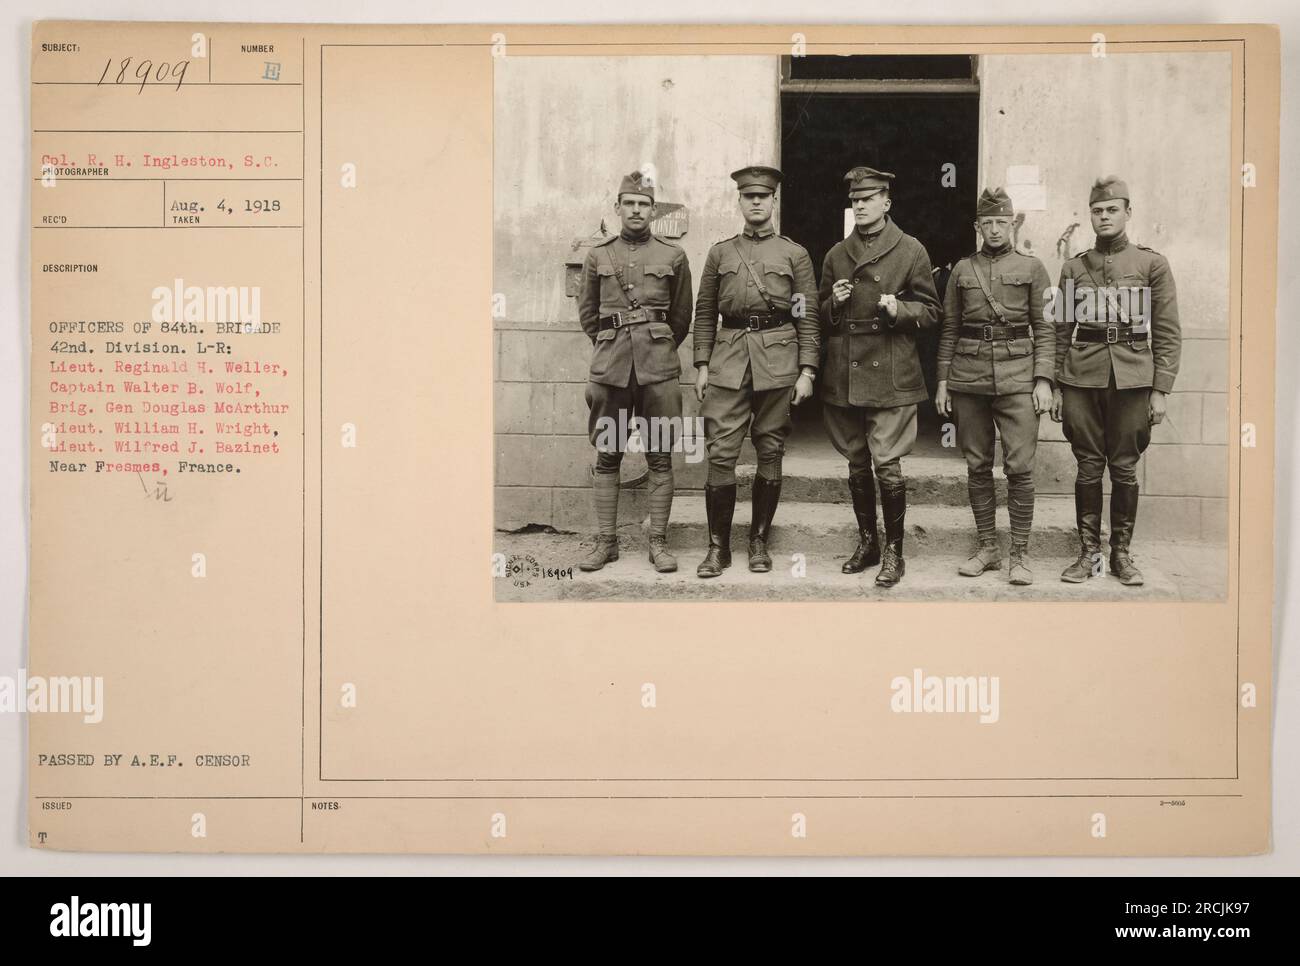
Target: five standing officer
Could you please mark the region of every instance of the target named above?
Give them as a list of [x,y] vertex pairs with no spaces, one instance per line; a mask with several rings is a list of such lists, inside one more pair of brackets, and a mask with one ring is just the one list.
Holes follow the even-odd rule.
[[621,221],[621,231],[594,244],[585,258],[579,306],[580,325],[594,345],[585,397],[589,407],[589,438],[598,451],[592,482],[598,530],[594,545],[578,566],[585,571],[595,571],[618,558],[617,519],[621,462],[629,440],[622,437],[637,416],[647,420],[644,444],[648,468],[650,529],[648,558],[658,572],[675,572],[678,563],[666,547],[666,532],[674,489],[672,453],[680,429],[682,409],[678,348],[690,328],[692,293],[690,268],[683,249],[652,234],[650,226],[654,213],[655,185],[638,170],[622,178],[615,206]]
[[749,570],[768,573],[772,566],[767,547],[769,529],[780,497],[784,446],[792,425],[790,406],[811,397],[819,360],[816,278],[806,249],[776,232],[772,224],[776,191],[782,176],[778,169],[755,164],[732,173],[745,223],[742,233],[711,246],[701,278],[694,320],[694,361],[697,368],[696,392],[701,404],[709,461],[705,498],[710,548],[697,569],[698,577],[717,577],[731,564],[730,531],[736,498],[735,467],[747,428],[759,459],[752,494],[752,517],[749,545]]
[[876,502],[872,466],[879,478],[886,542],[876,585],[887,587],[897,584],[904,574],[903,544],[907,490],[899,459],[911,451],[917,436],[917,403],[929,398],[915,344],[918,333],[936,322],[940,309],[927,252],[918,240],[902,232],[889,216],[892,174],[859,165],[844,175],[856,225],[847,238],[833,246],[824,259],[819,296],[825,352],[821,393],[825,423],[832,444],[849,462],[849,484],[859,531],[859,545],[841,569],[846,573],[859,573],[882,559],[876,525]]
[[1132,560],[1129,549],[1138,506],[1137,462],[1149,444],[1152,426],[1162,422],[1180,363],[1181,337],[1174,279],[1167,260],[1155,250],[1129,242],[1125,228],[1131,215],[1130,192],[1125,182],[1113,175],[1096,180],[1089,195],[1089,212],[1096,239],[1094,248],[1068,259],[1062,267],[1059,291],[1062,304],[1056,308],[1056,377],[1059,387],[1053,398],[1052,417],[1062,424],[1078,465],[1075,488],[1076,515],[1081,547],[1079,558],[1061,574],[1064,582],[1083,582],[1099,571],[1103,474],[1108,466],[1111,481],[1110,568],[1125,586],[1142,585],[1143,576]]
[[942,332],[938,350],[936,408],[941,416],[956,416],[957,442],[967,461],[969,499],[975,520],[979,546],[957,572],[972,577],[1002,566],[995,525],[996,499],[992,472],[996,429],[1001,438],[1011,530],[1009,582],[1020,586],[1033,583],[1026,559],[1034,508],[1033,464],[1037,445],[1040,415],[1051,408],[1055,355],[1055,328],[1044,316],[1044,295],[1051,282],[1040,259],[1016,251],[1012,238],[1013,203],[1003,188],[984,189],[977,203],[976,228],[982,238],[982,249],[956,263],[945,292]]
[[[906,486],[899,461],[916,442],[916,404],[927,397],[915,337],[940,314],[928,254],[889,217],[892,174],[859,165],[846,174],[855,229],[826,254],[819,291],[807,251],[771,226],[780,170],[756,164],[734,172],[745,229],[710,248],[695,308],[694,356],[709,458],[705,495],[710,547],[696,574],[711,578],[730,565],[730,529],[736,498],[735,465],[747,430],[757,451],[749,550],[751,571],[771,570],[767,543],[781,488],[781,463],[793,405],[811,397],[821,361],[823,413],[829,438],[846,460],[860,542],[841,570],[856,574],[881,561],[876,584],[891,587],[902,578]],[[1181,339],[1173,275],[1164,256],[1128,241],[1125,229],[1131,213],[1128,186],[1113,175],[1096,181],[1088,199],[1096,246],[1065,262],[1045,320],[1046,271],[1039,259],[1016,252],[1011,241],[1012,202],[1001,188],[982,192],[976,211],[982,249],[957,263],[944,301],[936,402],[940,415],[955,415],[980,546],[958,572],[971,576],[999,567],[992,474],[994,427],[1002,438],[1012,526],[1011,583],[1032,582],[1025,560],[1034,500],[1032,473],[1039,414],[1048,409],[1062,425],[1078,464],[1074,498],[1081,551],[1061,579],[1081,583],[1099,571],[1103,472],[1111,475],[1110,570],[1127,586],[1144,582],[1129,550],[1137,509],[1136,465],[1164,411],[1179,366]],[[678,348],[690,328],[691,274],[683,249],[650,233],[655,186],[636,171],[622,180],[616,204],[623,230],[593,245],[586,258],[579,307],[580,323],[594,345],[587,390],[590,438],[598,453],[592,481],[599,534],[580,569],[593,571],[618,558],[617,517],[620,463],[628,443],[618,433],[640,416],[672,428],[645,439],[650,483],[650,560],[662,573],[677,569],[665,539],[673,492],[671,452],[681,421]],[[873,463],[886,521],[883,555],[878,536]]]

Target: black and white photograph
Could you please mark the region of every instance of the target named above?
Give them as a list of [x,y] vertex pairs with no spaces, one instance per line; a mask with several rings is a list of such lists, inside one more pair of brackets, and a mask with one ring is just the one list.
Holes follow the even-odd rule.
[[500,57],[495,65],[494,290],[495,568],[498,600],[931,600],[1065,601],[1222,600],[1228,561],[1230,199],[1251,170],[1234,171],[1230,155],[1230,55],[1220,52],[1124,52],[1097,34],[1089,54],[816,55],[795,34],[787,56]]
[[[174,885],[180,875],[820,875],[982,877],[975,900],[890,892],[885,920],[930,946],[998,943],[1264,940],[1280,908],[1256,883],[1296,868],[1295,661],[1288,658],[1296,378],[1295,187],[1283,162],[1295,138],[1300,20],[1273,0],[1163,12],[1151,1],[1064,11],[922,0],[902,10],[661,7],[639,10],[456,8],[383,0],[360,12],[275,0],[274,9],[214,11],[184,0],[157,20],[134,0],[38,12],[19,1],[10,33],[15,228],[0,243],[14,285],[0,368],[11,375],[9,650],[0,674],[0,869],[46,879],[9,918],[39,940],[168,949],[205,932],[246,945],[250,924],[294,913],[289,904],[240,899],[222,923],[194,912],[232,904]],[[989,885],[994,876],[1088,878],[1078,889]],[[934,940],[923,926],[941,905],[959,920]]]

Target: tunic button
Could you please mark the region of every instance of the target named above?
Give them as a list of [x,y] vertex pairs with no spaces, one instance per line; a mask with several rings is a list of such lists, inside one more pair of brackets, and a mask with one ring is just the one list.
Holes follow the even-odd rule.
[[747,283],[748,287],[753,287],[754,283],[751,279]]
[[874,281],[878,282],[882,279],[879,275],[875,275],[877,276],[874,276]]
[[879,366],[879,362],[877,361],[873,361],[872,364],[873,368],[878,368]]
[[877,323],[873,323],[872,328],[874,330],[878,330],[879,328],[879,324]]
[[856,323],[851,323],[849,327],[851,331],[856,329]]
[[859,362],[857,361],[853,361],[852,366],[854,368],[858,368],[859,366]]

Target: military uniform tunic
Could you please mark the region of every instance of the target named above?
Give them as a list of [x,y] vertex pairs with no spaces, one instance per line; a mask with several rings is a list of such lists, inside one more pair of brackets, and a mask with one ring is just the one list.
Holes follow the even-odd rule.
[[[1005,472],[1011,476],[1032,471],[1040,420],[1033,407],[1032,392],[1037,377],[1053,381],[1055,365],[1055,327],[1044,316],[1044,298],[1051,282],[1041,261],[1008,245],[1001,252],[985,249],[957,261],[945,290],[942,332],[938,346],[937,379],[947,382],[957,423],[957,441],[972,473],[979,476],[991,470],[994,452],[994,425],[1002,436]],[[978,326],[984,329],[980,337],[971,337],[962,326]],[[984,286],[999,308],[995,311],[984,291]]]
[[[700,282],[694,322],[694,358],[696,365],[708,364],[709,385],[701,408],[709,453],[711,484],[724,485],[734,481],[734,471],[747,426],[761,464],[776,468],[771,478],[779,478],[779,465],[791,426],[789,391],[804,367],[818,368],[820,355],[816,282],[812,263],[806,249],[769,227],[756,231],[747,225],[743,232],[710,248]],[[757,320],[774,315],[745,261],[761,276],[763,290],[792,319],[769,328],[734,328],[721,325],[718,320]]]
[[[585,257],[579,307],[580,324],[593,344],[586,395],[589,406],[589,434],[593,445],[600,445],[601,429],[611,419],[617,424],[622,413],[625,423],[635,416],[673,418],[680,424],[682,410],[678,348],[691,327],[692,281],[686,254],[680,247],[648,232],[642,238],[622,233],[596,242]],[[638,318],[631,301],[653,314],[648,321],[629,321]],[[617,327],[600,321],[616,317],[620,320]],[[651,448],[661,440],[660,434],[653,433]]]
[[[1108,464],[1113,482],[1134,483],[1137,463],[1150,441],[1149,390],[1171,392],[1180,363],[1181,337],[1174,280],[1167,259],[1151,249],[1133,244],[1122,234],[1066,261],[1062,268],[1056,314],[1056,381],[1061,385],[1063,429],[1078,463],[1078,483],[1099,483]],[[1076,341],[1077,329],[1105,333],[1109,327],[1113,341]],[[1132,333],[1132,328],[1145,328],[1146,333]]]
[[[866,238],[856,229],[829,250],[824,260],[819,294],[826,359],[818,382],[828,434],[837,450],[848,459],[851,473],[862,473],[874,466],[902,483],[896,460],[910,451],[916,436],[916,403],[929,398],[915,344],[918,333],[936,323],[940,309],[928,255],[919,241],[903,232],[888,215],[882,230]],[[834,283],[841,278],[855,282],[850,300],[836,307],[833,297]],[[879,298],[886,294],[897,296],[897,315],[893,320],[879,310]]]

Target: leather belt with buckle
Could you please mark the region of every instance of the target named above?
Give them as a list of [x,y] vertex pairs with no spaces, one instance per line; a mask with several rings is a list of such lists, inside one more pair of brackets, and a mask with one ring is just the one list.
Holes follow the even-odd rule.
[[782,316],[750,315],[742,317],[723,317],[722,322],[722,327],[732,329],[744,329],[750,331],[760,331],[781,326],[792,320]]
[[963,324],[960,329],[960,338],[974,338],[986,341],[998,341],[1028,338],[1031,333],[1031,327],[1027,324],[1011,324],[1007,325],[987,324],[979,325]]
[[1076,328],[1073,341],[1077,343],[1093,343],[1116,344],[1120,342],[1146,341],[1149,330],[1145,327],[1139,327],[1110,325],[1103,327],[1085,327],[1081,325]]
[[640,309],[616,312],[609,316],[598,319],[600,330],[617,329],[630,325],[646,322],[666,322],[668,318],[667,310],[642,308]]

